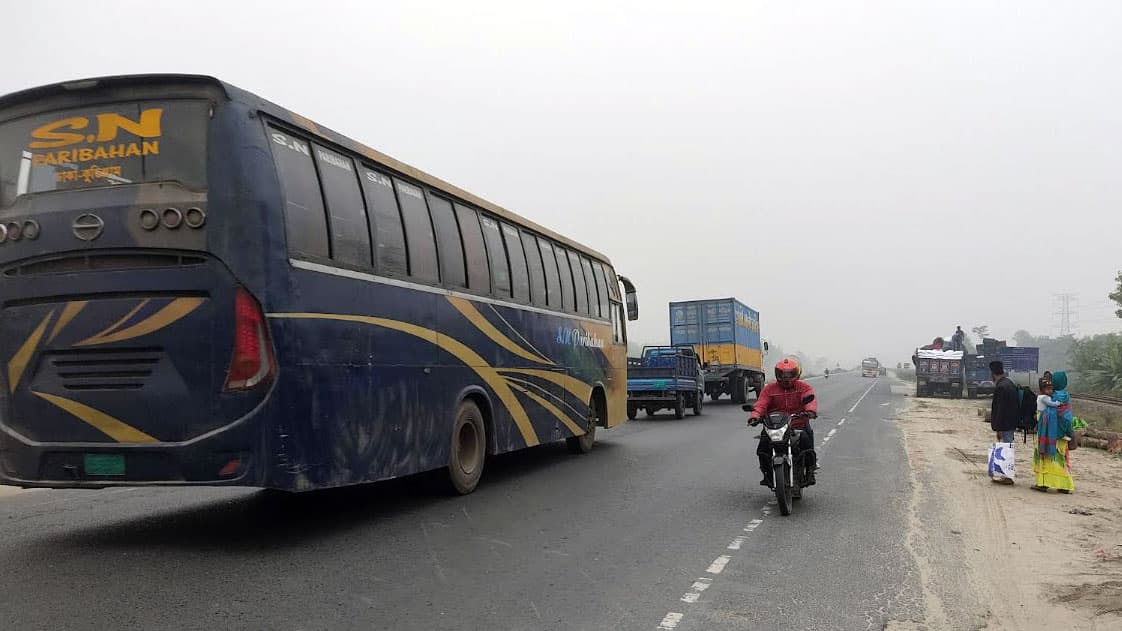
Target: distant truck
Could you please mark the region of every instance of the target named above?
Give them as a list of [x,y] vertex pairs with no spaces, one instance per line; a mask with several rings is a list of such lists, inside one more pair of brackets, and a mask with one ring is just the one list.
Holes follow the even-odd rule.
[[964,353],[960,351],[949,351],[917,349],[913,359],[915,364],[916,382],[916,397],[929,397],[939,393],[955,398],[961,398],[965,381],[965,370]]
[[761,342],[759,313],[733,298],[673,302],[669,304],[672,346],[692,346],[701,360],[704,371],[704,391],[713,401],[727,394],[737,403],[746,403],[750,392],[760,393],[766,381],[763,359],[768,344]]
[[966,355],[964,359],[967,394],[969,398],[976,398],[980,395],[993,395],[995,385],[992,378],[992,374],[988,364],[989,360],[983,355]]
[[869,357],[861,361],[862,377],[877,377],[881,374],[879,361],[875,358]]
[[691,407],[695,416],[702,413],[704,390],[704,377],[699,359],[692,347],[654,346],[644,348],[638,361],[629,361],[627,386],[628,390],[627,417],[632,421],[636,418],[638,410],[644,409],[649,417],[663,409],[671,408],[678,419],[683,418],[687,406]]

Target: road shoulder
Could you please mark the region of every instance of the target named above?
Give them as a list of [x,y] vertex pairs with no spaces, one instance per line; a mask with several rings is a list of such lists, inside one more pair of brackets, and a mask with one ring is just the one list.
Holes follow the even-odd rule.
[[1072,495],[1032,492],[1032,442],[1016,442],[1017,483],[1013,486],[994,485],[985,471],[992,432],[977,411],[989,402],[911,398],[898,419],[903,432],[914,485],[908,536],[909,547],[919,566],[925,601],[926,625],[930,628],[1006,629],[1061,628],[1080,630],[1118,629],[1122,617],[1122,459],[1094,449],[1075,450],[1072,455],[1076,492]]

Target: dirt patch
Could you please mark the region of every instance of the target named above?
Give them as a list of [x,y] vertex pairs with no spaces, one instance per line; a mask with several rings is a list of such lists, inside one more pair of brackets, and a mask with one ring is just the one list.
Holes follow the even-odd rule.
[[26,493],[38,491],[39,490],[24,489],[17,487],[2,485],[0,485],[0,498],[8,497]]
[[987,454],[994,435],[977,410],[988,409],[989,401],[913,399],[897,419],[903,431],[913,477],[912,518],[909,525],[909,546],[920,568],[926,605],[926,621],[913,628],[1006,630],[1060,628],[1095,631],[1122,628],[1122,458],[1092,449],[1076,449],[1072,455],[1076,491],[1072,495],[1032,492],[1032,442],[1015,441],[1017,480],[1014,486],[992,484],[986,472]]

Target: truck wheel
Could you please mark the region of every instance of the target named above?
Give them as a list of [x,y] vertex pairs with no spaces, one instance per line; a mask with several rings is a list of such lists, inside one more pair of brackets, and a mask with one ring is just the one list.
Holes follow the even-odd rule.
[[685,405],[684,396],[682,392],[677,392],[675,400],[675,406],[674,410],[676,419],[680,419],[684,418],[685,410]]
[[702,412],[703,406],[704,395],[699,392],[695,394],[693,404],[693,414],[696,416],[700,416]]
[[627,416],[628,420],[634,420],[637,416],[637,407],[633,404],[627,404]]
[[729,379],[732,401],[737,404],[743,404],[747,402],[746,395],[746,379],[741,375],[735,375]]
[[719,400],[721,396],[721,392],[712,392],[711,394],[710,392],[710,397],[711,401],[715,401],[714,402]]
[[652,406],[649,406],[645,408],[645,412],[647,417],[652,417],[657,413],[658,409]]
[[486,457],[486,433],[482,413],[474,402],[465,400],[460,404],[453,427],[450,459],[448,467],[449,481],[455,492],[462,495],[470,494],[476,487],[481,477]]

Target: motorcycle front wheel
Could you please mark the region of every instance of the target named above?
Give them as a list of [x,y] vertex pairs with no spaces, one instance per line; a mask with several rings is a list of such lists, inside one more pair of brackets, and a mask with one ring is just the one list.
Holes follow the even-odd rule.
[[777,501],[781,515],[786,516],[790,515],[793,503],[792,496],[792,490],[790,487],[790,466],[785,463],[775,465],[773,471],[774,488]]

